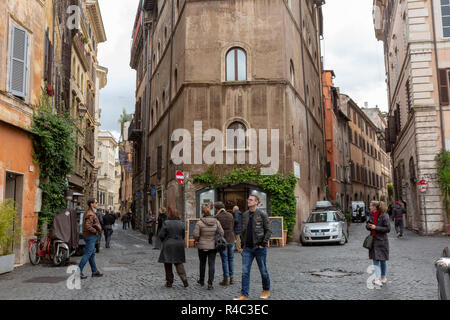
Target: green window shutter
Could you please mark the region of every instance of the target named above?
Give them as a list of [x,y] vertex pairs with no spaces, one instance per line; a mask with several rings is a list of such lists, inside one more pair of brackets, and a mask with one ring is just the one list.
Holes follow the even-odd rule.
[[26,97],[27,66],[27,58],[28,36],[27,31],[14,25],[12,26],[11,43],[10,70],[10,84],[9,88],[11,93],[14,95],[24,98]]

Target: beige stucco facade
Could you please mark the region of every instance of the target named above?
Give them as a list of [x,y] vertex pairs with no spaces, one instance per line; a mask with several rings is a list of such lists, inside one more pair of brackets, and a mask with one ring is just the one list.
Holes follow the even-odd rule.
[[[382,1],[378,0],[374,2],[374,22],[377,39],[384,42],[386,71],[388,81],[389,109],[388,137],[392,151],[395,193],[397,199],[404,203],[408,212],[407,227],[422,233],[432,234],[443,231],[445,224],[448,224],[448,216],[444,213],[440,190],[437,182],[435,157],[439,151],[446,148],[446,142],[450,135],[450,109],[448,95],[448,71],[450,67],[450,42],[448,37],[444,37],[442,22],[441,2],[437,0]],[[429,181],[429,189],[425,195],[418,192],[417,182],[423,179]]]

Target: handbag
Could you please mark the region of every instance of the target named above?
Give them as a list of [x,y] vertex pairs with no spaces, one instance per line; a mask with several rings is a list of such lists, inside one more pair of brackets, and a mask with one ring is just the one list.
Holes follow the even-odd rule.
[[370,233],[365,239],[363,243],[363,247],[369,250],[371,250],[373,247],[373,237]]
[[215,248],[218,252],[221,252],[225,250],[227,246],[227,242],[223,236],[219,233],[218,228],[216,230]]

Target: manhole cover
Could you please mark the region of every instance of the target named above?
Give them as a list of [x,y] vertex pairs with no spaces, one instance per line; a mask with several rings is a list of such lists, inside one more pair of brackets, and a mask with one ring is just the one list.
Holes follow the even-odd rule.
[[312,275],[319,277],[339,278],[340,277],[353,276],[359,274],[355,272],[350,272],[342,270],[321,270],[323,271],[311,272],[311,276]]
[[131,260],[111,260],[110,262],[111,264],[128,265],[133,263],[137,260],[133,259]]
[[35,278],[29,279],[24,281],[24,283],[40,283],[51,284],[65,281],[68,279],[65,277],[37,277]]

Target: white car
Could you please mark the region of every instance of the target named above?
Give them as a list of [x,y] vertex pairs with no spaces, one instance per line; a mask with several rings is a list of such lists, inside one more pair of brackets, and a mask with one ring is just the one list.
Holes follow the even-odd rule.
[[348,242],[349,234],[347,222],[344,215],[340,211],[332,207],[327,208],[318,208],[313,211],[304,223],[301,235],[301,243],[304,245],[315,243],[338,243],[342,245]]

